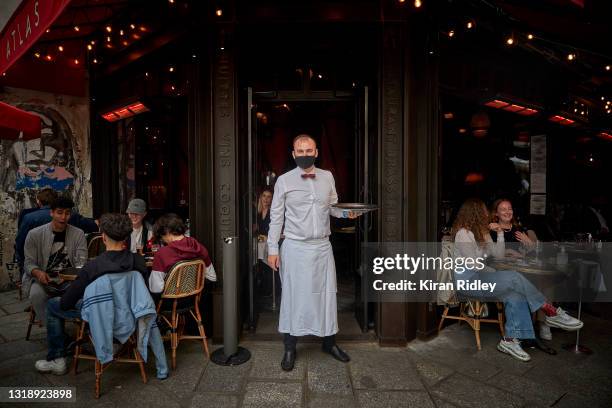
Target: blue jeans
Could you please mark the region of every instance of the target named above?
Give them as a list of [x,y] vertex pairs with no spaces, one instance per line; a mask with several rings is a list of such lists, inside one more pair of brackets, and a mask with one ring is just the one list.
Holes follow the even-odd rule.
[[546,299],[532,283],[521,274],[515,271],[500,271],[490,272],[467,270],[461,274],[455,273],[455,280],[459,279],[472,281],[477,280],[484,282],[497,284],[493,293],[483,290],[457,291],[461,294],[487,301],[500,301],[504,303],[504,310],[506,319],[505,328],[505,335],[508,337],[524,339],[535,339],[535,334],[531,317],[531,313],[536,311],[544,305]]
[[64,329],[64,323],[66,319],[76,319],[81,317],[80,309],[81,309],[82,300],[79,300],[74,309],[66,310],[62,310],[60,306],[60,297],[55,297],[48,300],[46,308],[47,310],[46,316],[47,322],[47,336],[48,350],[47,359],[48,361],[65,356],[65,343],[66,337]]
[[[60,297],[50,298],[47,304],[47,336],[48,350],[47,359],[48,361],[65,356],[65,341],[66,337],[64,329],[64,323],[66,319],[75,319],[81,317],[81,310],[82,300],[79,300],[74,309],[66,310],[62,310],[60,306]],[[169,371],[162,339],[159,329],[154,321],[149,337],[149,344],[155,356],[156,364],[157,377],[162,379],[167,377]]]

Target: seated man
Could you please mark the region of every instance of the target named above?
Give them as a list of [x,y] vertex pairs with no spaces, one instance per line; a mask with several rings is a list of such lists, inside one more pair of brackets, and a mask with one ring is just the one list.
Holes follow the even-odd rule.
[[[20,279],[23,275],[24,257],[24,249],[25,239],[30,230],[45,223],[49,222],[49,205],[57,198],[57,194],[52,188],[44,188],[36,194],[36,207],[24,209],[19,213],[17,223],[17,234],[15,242],[15,257],[18,263],[20,271]],[[37,224],[33,222],[31,228],[29,225],[27,228],[21,229],[23,219],[31,213],[43,214],[44,218],[44,221]]]
[[37,315],[43,325],[46,323],[45,308],[49,296],[46,289],[54,275],[66,268],[75,266],[80,262],[84,263],[87,259],[87,245],[85,236],[82,230],[73,226],[68,223],[74,203],[68,196],[60,196],[50,205],[51,222],[35,228],[29,232],[25,241],[24,252],[24,273],[22,280],[24,294],[28,296]]
[[164,289],[166,275],[177,262],[185,260],[200,259],[204,261],[206,268],[205,278],[211,281],[216,281],[216,274],[206,248],[194,238],[185,236],[186,228],[181,218],[175,214],[166,214],[158,219],[154,226],[154,234],[156,238],[162,240],[166,245],[155,253],[151,275],[149,279],[149,289],[152,293],[154,300],[158,302]]
[[[102,254],[87,263],[82,269],[76,279],[61,298],[51,298],[47,304],[47,332],[48,352],[47,359],[37,361],[35,365],[36,369],[41,372],[51,372],[58,375],[64,374],[67,370],[64,342],[65,342],[64,323],[65,319],[81,318],[80,312],[82,300],[86,287],[97,278],[106,274],[133,271],[141,271],[146,283],[147,269],[143,257],[124,249],[124,242],[132,231],[132,225],[128,217],[122,214],[104,214],[100,220],[100,228],[106,249]],[[150,343],[156,356],[164,355],[163,359],[156,358],[158,378],[162,379],[167,377],[168,373],[167,365],[159,331],[157,331],[157,336],[151,336]]]

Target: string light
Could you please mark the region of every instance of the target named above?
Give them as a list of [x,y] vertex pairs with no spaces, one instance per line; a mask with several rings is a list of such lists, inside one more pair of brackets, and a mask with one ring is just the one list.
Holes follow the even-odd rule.
[[169,68],[169,72],[174,72],[174,67],[170,66]]
[[91,40],[90,43],[91,45],[95,45],[96,41],[95,40]]
[[79,26],[75,25],[74,27],[74,31],[79,32],[80,30]]
[[514,43],[514,38],[512,37],[508,37],[506,40],[506,44],[509,45],[513,45]]
[[52,61],[52,56],[49,54],[47,54],[45,58],[46,58],[47,61]]
[[217,8],[219,9],[216,9],[215,13],[217,17],[221,17],[223,14],[223,12],[221,8]]
[[88,51],[91,51],[93,48],[94,47],[90,44],[88,44],[87,47]]
[[107,36],[106,40],[108,41],[106,42],[111,42],[111,40],[112,40],[110,36]]
[[74,64],[77,65],[81,62],[77,59],[74,59]]
[[531,40],[535,37],[531,34],[528,34],[527,37],[530,41]]
[[136,27],[135,24],[130,24],[130,27],[133,31]]
[[122,36],[124,35],[124,30],[121,29],[119,33],[121,37]]
[[420,8],[422,6],[422,2],[419,0],[415,0],[414,3],[414,7],[416,8]]
[[59,45],[58,48],[59,51],[62,52],[64,51],[64,47],[61,45]]
[[455,33],[454,30],[450,30],[448,33],[449,38],[452,38],[453,37]]
[[98,62],[98,61],[95,57],[92,62],[95,64],[99,63]]
[[572,53],[568,54],[567,58],[569,61],[573,61],[576,57],[576,55]]
[[611,66],[610,65],[606,65],[605,68],[606,71],[610,71],[611,70]]
[[35,52],[34,55],[36,58],[40,58],[41,54],[39,52]]
[[139,30],[143,32],[147,31],[147,28],[144,26],[140,26]]
[[472,21],[468,21],[466,25],[467,29],[472,29],[474,25]]
[[112,31],[112,27],[109,25],[106,26],[106,31],[109,33],[113,32]]

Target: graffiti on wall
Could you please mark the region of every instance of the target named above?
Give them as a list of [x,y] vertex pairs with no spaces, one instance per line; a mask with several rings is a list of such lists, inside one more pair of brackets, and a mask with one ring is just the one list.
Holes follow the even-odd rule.
[[84,215],[91,215],[91,197],[89,143],[89,105],[87,99],[7,87],[0,95],[0,100],[41,117],[41,137],[33,140],[0,140],[0,228],[4,234],[1,244],[0,253],[4,254],[0,267],[0,290],[10,284],[11,279],[15,273],[11,273],[16,231],[16,220],[21,210],[36,207],[35,195],[41,188],[49,187],[61,193],[69,194],[74,200],[79,212]]

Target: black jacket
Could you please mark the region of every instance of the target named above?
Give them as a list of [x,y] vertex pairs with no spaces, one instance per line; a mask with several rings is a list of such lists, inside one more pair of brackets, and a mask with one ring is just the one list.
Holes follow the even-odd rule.
[[78,276],[61,298],[60,306],[62,310],[68,310],[74,308],[77,302],[83,297],[86,287],[97,278],[108,273],[118,273],[136,270],[141,272],[146,282],[148,283],[148,271],[143,257],[137,254],[133,254],[128,250],[120,251],[108,251],[104,252],[94,259],[90,261],[83,267]]

